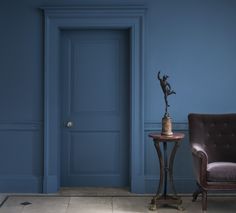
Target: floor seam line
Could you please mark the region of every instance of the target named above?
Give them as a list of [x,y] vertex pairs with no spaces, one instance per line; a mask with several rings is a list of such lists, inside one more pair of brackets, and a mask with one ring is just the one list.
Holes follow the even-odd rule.
[[9,196],[6,196],[0,204],[0,209],[4,204],[7,200],[8,200]]
[[71,199],[71,197],[69,197],[69,200],[67,206],[65,210],[66,210],[65,213],[69,212],[68,211]]
[[114,209],[113,210],[114,197],[111,197],[112,205],[112,213],[115,211],[113,211]]

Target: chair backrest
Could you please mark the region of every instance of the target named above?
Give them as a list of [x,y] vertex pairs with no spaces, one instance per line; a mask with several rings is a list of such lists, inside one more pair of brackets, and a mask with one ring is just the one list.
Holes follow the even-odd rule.
[[222,161],[227,162],[236,162],[236,114],[192,114],[194,113],[188,115],[189,125],[189,134],[190,144],[198,144],[204,149],[208,156],[209,163]]

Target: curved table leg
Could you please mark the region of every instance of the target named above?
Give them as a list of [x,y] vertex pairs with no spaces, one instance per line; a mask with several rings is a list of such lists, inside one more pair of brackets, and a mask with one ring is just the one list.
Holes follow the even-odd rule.
[[159,196],[162,190],[164,177],[164,163],[161,151],[159,142],[155,142],[157,143],[154,143],[158,156],[159,160],[160,173],[160,177],[158,189],[156,195],[157,196]]
[[169,178],[170,186],[175,196],[177,196],[177,195],[174,184],[173,179],[173,167],[175,155],[180,144],[180,142],[175,142],[175,144],[172,150],[170,155],[169,166]]
[[167,195],[167,177],[169,170],[168,160],[167,153],[167,142],[163,142],[164,159],[164,191],[163,196],[166,197]]
[[154,140],[154,145],[156,149],[157,154],[159,159],[160,175],[159,183],[158,188],[156,194],[153,198],[151,202],[150,208],[149,209],[154,211],[155,210],[157,209],[157,202],[156,202],[157,200],[160,196],[162,189],[163,185],[164,173],[164,163],[162,153],[161,151],[159,142],[155,142]]
[[174,160],[177,150],[180,145],[180,142],[175,142],[174,147],[173,147],[170,155],[169,166],[169,178],[170,188],[172,189],[174,196],[173,198],[176,199],[176,202],[178,206],[178,209],[183,211],[185,209],[180,205],[182,204],[182,200],[177,195],[176,190],[174,185],[173,176],[173,168]]

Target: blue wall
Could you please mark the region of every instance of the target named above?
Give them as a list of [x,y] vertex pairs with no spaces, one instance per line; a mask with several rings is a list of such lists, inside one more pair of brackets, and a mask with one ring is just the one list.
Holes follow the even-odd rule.
[[[43,89],[44,85],[43,78],[43,17],[39,7],[50,5],[57,6],[66,5],[114,3],[128,3],[143,2],[147,4],[145,51],[145,119],[145,142],[144,156],[146,192],[153,192],[158,176],[158,164],[151,140],[147,137],[148,133],[160,129],[160,121],[164,111],[164,103],[159,83],[155,78],[158,70],[169,74],[171,84],[177,95],[170,96],[170,113],[174,122],[174,130],[187,133],[187,113],[192,112],[215,113],[235,112],[236,106],[236,101],[234,97],[236,73],[236,1],[232,0],[153,0],[139,1],[131,0],[127,1],[117,0],[108,1],[72,0],[63,1],[37,0],[32,1],[28,0],[0,0],[0,7],[0,134],[0,192],[42,192],[43,162]],[[182,192],[190,192],[194,187],[194,179],[192,174],[191,157],[188,147],[188,138],[187,136],[176,156],[175,168],[176,188]]]

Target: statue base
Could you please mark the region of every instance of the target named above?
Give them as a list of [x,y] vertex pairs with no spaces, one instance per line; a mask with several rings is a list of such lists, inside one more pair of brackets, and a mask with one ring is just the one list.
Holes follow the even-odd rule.
[[172,122],[171,118],[167,115],[163,115],[165,116],[162,118],[162,130],[161,134],[167,136],[171,136],[173,135],[172,128]]

